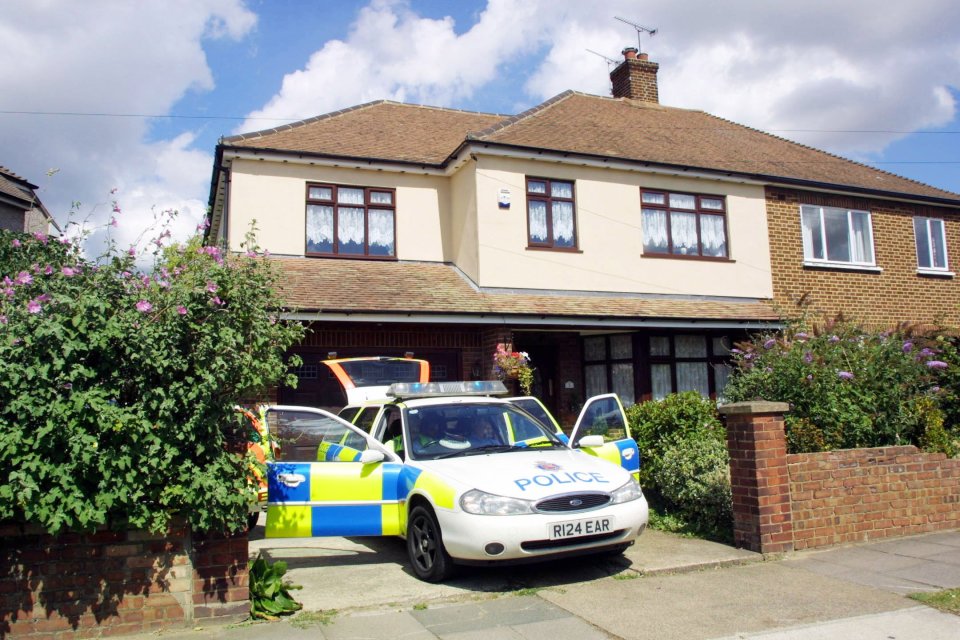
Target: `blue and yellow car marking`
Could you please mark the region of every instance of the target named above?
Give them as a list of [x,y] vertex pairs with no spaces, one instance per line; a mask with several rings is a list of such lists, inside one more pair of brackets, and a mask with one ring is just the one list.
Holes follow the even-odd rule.
[[319,445],[317,457],[318,461],[337,462],[353,462],[359,460],[361,452],[356,449],[328,442],[324,442]]

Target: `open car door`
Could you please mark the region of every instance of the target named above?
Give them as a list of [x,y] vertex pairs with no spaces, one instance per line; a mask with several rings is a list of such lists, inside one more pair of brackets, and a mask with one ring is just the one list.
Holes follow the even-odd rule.
[[398,457],[361,430],[328,412],[316,408],[278,405],[266,408],[266,423],[275,447],[275,459],[267,462],[267,502],[266,537],[361,536],[400,535],[401,513],[398,490],[402,465]]
[[[632,474],[635,479],[639,479],[640,455],[636,442],[630,437],[629,428],[623,405],[616,394],[610,393],[589,398],[581,411],[571,436],[571,447],[580,448],[587,453],[600,457],[620,466]],[[599,446],[582,446],[581,441],[588,436],[602,436],[603,444]]]
[[320,361],[326,365],[341,384],[347,396],[347,405],[356,405],[369,400],[384,399],[389,386],[394,383],[411,382],[430,382],[430,367],[428,361],[409,358],[387,357],[358,357]]
[[556,420],[542,402],[538,398],[531,396],[524,396],[522,397],[516,397],[506,398],[508,401],[524,410],[557,434],[563,442],[568,443],[569,439]]

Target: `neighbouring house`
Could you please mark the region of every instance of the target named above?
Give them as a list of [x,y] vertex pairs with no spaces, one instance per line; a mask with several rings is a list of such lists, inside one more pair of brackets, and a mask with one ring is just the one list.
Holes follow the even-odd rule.
[[714,397],[723,394],[730,346],[749,331],[781,326],[781,310],[805,292],[826,313],[842,308],[876,321],[958,319],[958,290],[946,249],[960,247],[960,196],[696,111],[658,104],[657,64],[627,48],[624,61],[611,73],[613,98],[567,91],[519,115],[505,116],[383,101],[371,102],[277,128],[223,138],[215,151],[207,242],[236,252],[255,220],[259,241],[281,268],[288,317],[307,323],[312,331],[294,351],[303,358],[297,389],[278,389],[279,401],[324,406],[342,403],[336,382],[319,363],[330,356],[411,354],[431,361],[433,380],[490,378],[497,344],[528,352],[536,369],[534,391],[562,421],[570,422],[585,396],[614,390],[629,404],[687,389]]
[[42,203],[36,193],[38,186],[33,184],[4,167],[0,165],[0,229],[32,233],[49,233],[52,227],[59,231],[59,227]]

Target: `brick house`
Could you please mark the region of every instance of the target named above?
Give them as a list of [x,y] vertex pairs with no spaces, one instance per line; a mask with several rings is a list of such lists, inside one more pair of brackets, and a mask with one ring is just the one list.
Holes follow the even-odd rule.
[[36,194],[37,185],[32,184],[23,178],[4,167],[0,165],[0,229],[32,233],[36,232],[49,233],[51,226],[59,230],[59,228]]
[[259,241],[281,267],[289,317],[308,323],[312,331],[296,351],[303,357],[298,390],[279,389],[281,401],[329,407],[342,401],[318,362],[330,356],[414,354],[431,361],[435,380],[490,377],[494,347],[501,342],[530,353],[537,371],[534,390],[563,421],[570,421],[585,396],[615,390],[628,404],[690,388],[715,397],[726,382],[728,348],[750,330],[780,326],[779,308],[805,292],[826,312],[844,306],[873,320],[929,319],[938,314],[957,321],[957,288],[944,247],[960,247],[960,196],[757,131],[701,112],[659,105],[656,64],[626,48],[624,60],[611,74],[613,98],[567,91],[517,116],[504,116],[381,101],[364,104],[273,129],[223,138],[217,148],[211,187],[208,242],[236,252],[254,220]]

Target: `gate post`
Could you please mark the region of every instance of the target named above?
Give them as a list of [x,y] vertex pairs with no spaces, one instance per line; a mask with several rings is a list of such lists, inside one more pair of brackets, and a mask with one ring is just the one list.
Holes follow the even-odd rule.
[[717,409],[726,422],[728,448],[730,457],[734,526],[734,541],[736,546],[764,553],[781,553],[793,550],[793,532],[788,472],[786,460],[786,443],[783,415],[789,408],[789,404],[778,402],[754,401],[722,405]]

